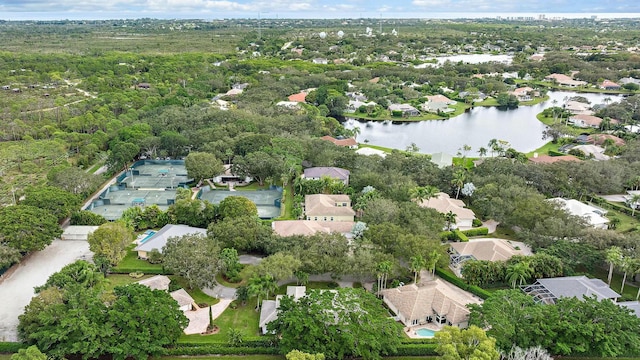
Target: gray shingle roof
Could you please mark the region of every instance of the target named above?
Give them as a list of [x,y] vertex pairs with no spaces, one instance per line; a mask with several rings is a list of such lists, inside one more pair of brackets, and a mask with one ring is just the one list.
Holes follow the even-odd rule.
[[590,279],[585,276],[572,276],[566,277],[538,279],[537,282],[542,285],[557,298],[564,297],[576,297],[580,299],[584,296],[589,297],[595,295],[598,300],[620,298],[619,294],[610,289],[606,283],[599,279]]
[[334,179],[339,179],[345,181],[349,180],[350,171],[348,170],[336,167],[313,167],[304,170],[304,178],[320,178],[324,176],[327,176]]
[[192,227],[185,225],[176,225],[168,224],[149,238],[149,239],[142,244],[136,247],[134,251],[149,251],[156,249],[162,252],[162,248],[166,245],[168,239],[172,237],[177,237],[189,234],[201,234],[206,236],[207,229]]

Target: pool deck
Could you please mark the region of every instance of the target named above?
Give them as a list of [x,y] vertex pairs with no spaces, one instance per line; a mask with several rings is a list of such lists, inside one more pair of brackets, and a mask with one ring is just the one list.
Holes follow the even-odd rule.
[[444,325],[438,326],[438,325],[434,323],[431,323],[427,324],[410,327],[404,327],[403,332],[410,338],[422,339],[427,338],[431,338],[418,335],[416,331],[420,329],[428,329],[433,331],[436,332],[442,329]]

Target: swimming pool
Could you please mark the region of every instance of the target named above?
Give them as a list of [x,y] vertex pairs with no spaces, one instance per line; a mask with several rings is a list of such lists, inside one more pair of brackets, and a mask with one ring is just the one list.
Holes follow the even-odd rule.
[[147,230],[144,234],[145,236],[139,243],[140,245],[144,243],[152,237],[156,232],[151,230]]
[[423,337],[429,338],[434,337],[435,333],[435,331],[426,328],[422,328],[415,331],[416,335]]

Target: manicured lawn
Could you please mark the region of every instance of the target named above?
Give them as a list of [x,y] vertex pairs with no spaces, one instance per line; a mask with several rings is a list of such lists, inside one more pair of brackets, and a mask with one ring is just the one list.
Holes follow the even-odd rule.
[[489,97],[484,100],[485,101],[475,103],[474,106],[481,106],[485,107],[490,106],[497,106],[499,105],[496,99],[491,97]]
[[504,227],[505,226],[499,225],[498,226],[495,232],[491,234],[488,234],[487,237],[500,238],[502,239],[513,240],[515,239],[515,233],[512,229]]
[[544,155],[548,154],[549,151],[558,151],[558,150],[561,145],[558,143],[554,143],[550,141],[541,147],[537,149],[526,154],[527,157],[533,157],[535,152],[536,153],[540,155]]
[[253,182],[246,186],[233,186],[238,190],[245,190],[249,191],[256,190],[265,190],[269,189],[269,184],[266,183],[260,186],[258,182]]
[[614,217],[619,219],[621,221],[616,225],[615,231],[624,233],[626,232],[635,231],[639,223],[638,220],[626,214],[614,209],[607,208],[607,213],[606,217],[611,220]]
[[161,264],[152,264],[145,260],[138,259],[137,252],[132,250],[136,245],[131,245],[125,257],[113,270],[116,272],[122,272],[120,271],[131,272],[156,273],[162,272],[163,269]]
[[519,106],[529,106],[538,104],[549,99],[549,98],[548,94],[547,96],[534,98],[530,101],[524,101],[519,103]]
[[130,284],[150,277],[153,275],[146,275],[140,278],[134,278],[126,274],[111,274],[107,276],[108,283],[107,288],[112,289],[116,287]]
[[294,196],[292,183],[291,185],[291,181],[286,187],[286,191],[284,201],[282,205],[283,207],[284,205],[284,211],[281,211],[281,216],[278,220],[289,220],[293,219],[292,211],[293,207],[293,202]]
[[243,278],[240,282],[235,283],[231,283],[225,280],[221,273],[217,273],[219,274],[216,274],[216,282],[221,285],[224,286],[228,287],[237,288],[243,285],[247,282],[247,280]]
[[391,153],[394,149],[386,147],[382,147],[382,146],[368,144],[364,143],[360,143],[359,146],[359,148],[370,148],[380,150],[389,153]]
[[200,304],[205,303],[209,305],[213,305],[218,303],[219,299],[211,297],[203,292],[199,289],[190,289],[186,280],[180,276],[172,275],[168,277],[174,282],[175,282],[189,293],[196,303]]
[[237,309],[227,308],[218,318],[214,320],[214,324],[221,328],[218,334],[204,336],[199,334],[191,335],[182,335],[178,342],[209,343],[214,343],[227,342],[227,338],[229,329],[234,328],[241,331],[245,337],[255,337],[259,335],[259,311],[255,310],[257,299],[253,298],[247,302],[245,306],[238,306]]

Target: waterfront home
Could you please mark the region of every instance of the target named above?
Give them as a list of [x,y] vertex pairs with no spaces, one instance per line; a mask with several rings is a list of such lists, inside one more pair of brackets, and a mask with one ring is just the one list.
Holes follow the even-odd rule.
[[591,279],[584,276],[567,276],[569,277],[546,278],[538,279],[534,284],[521,286],[521,289],[529,295],[533,296],[535,301],[539,303],[550,304],[554,304],[560,297],[573,297],[582,300],[584,296],[589,297],[595,296],[600,301],[607,299],[616,301],[621,295],[610,289],[608,285],[603,281],[599,279]]

